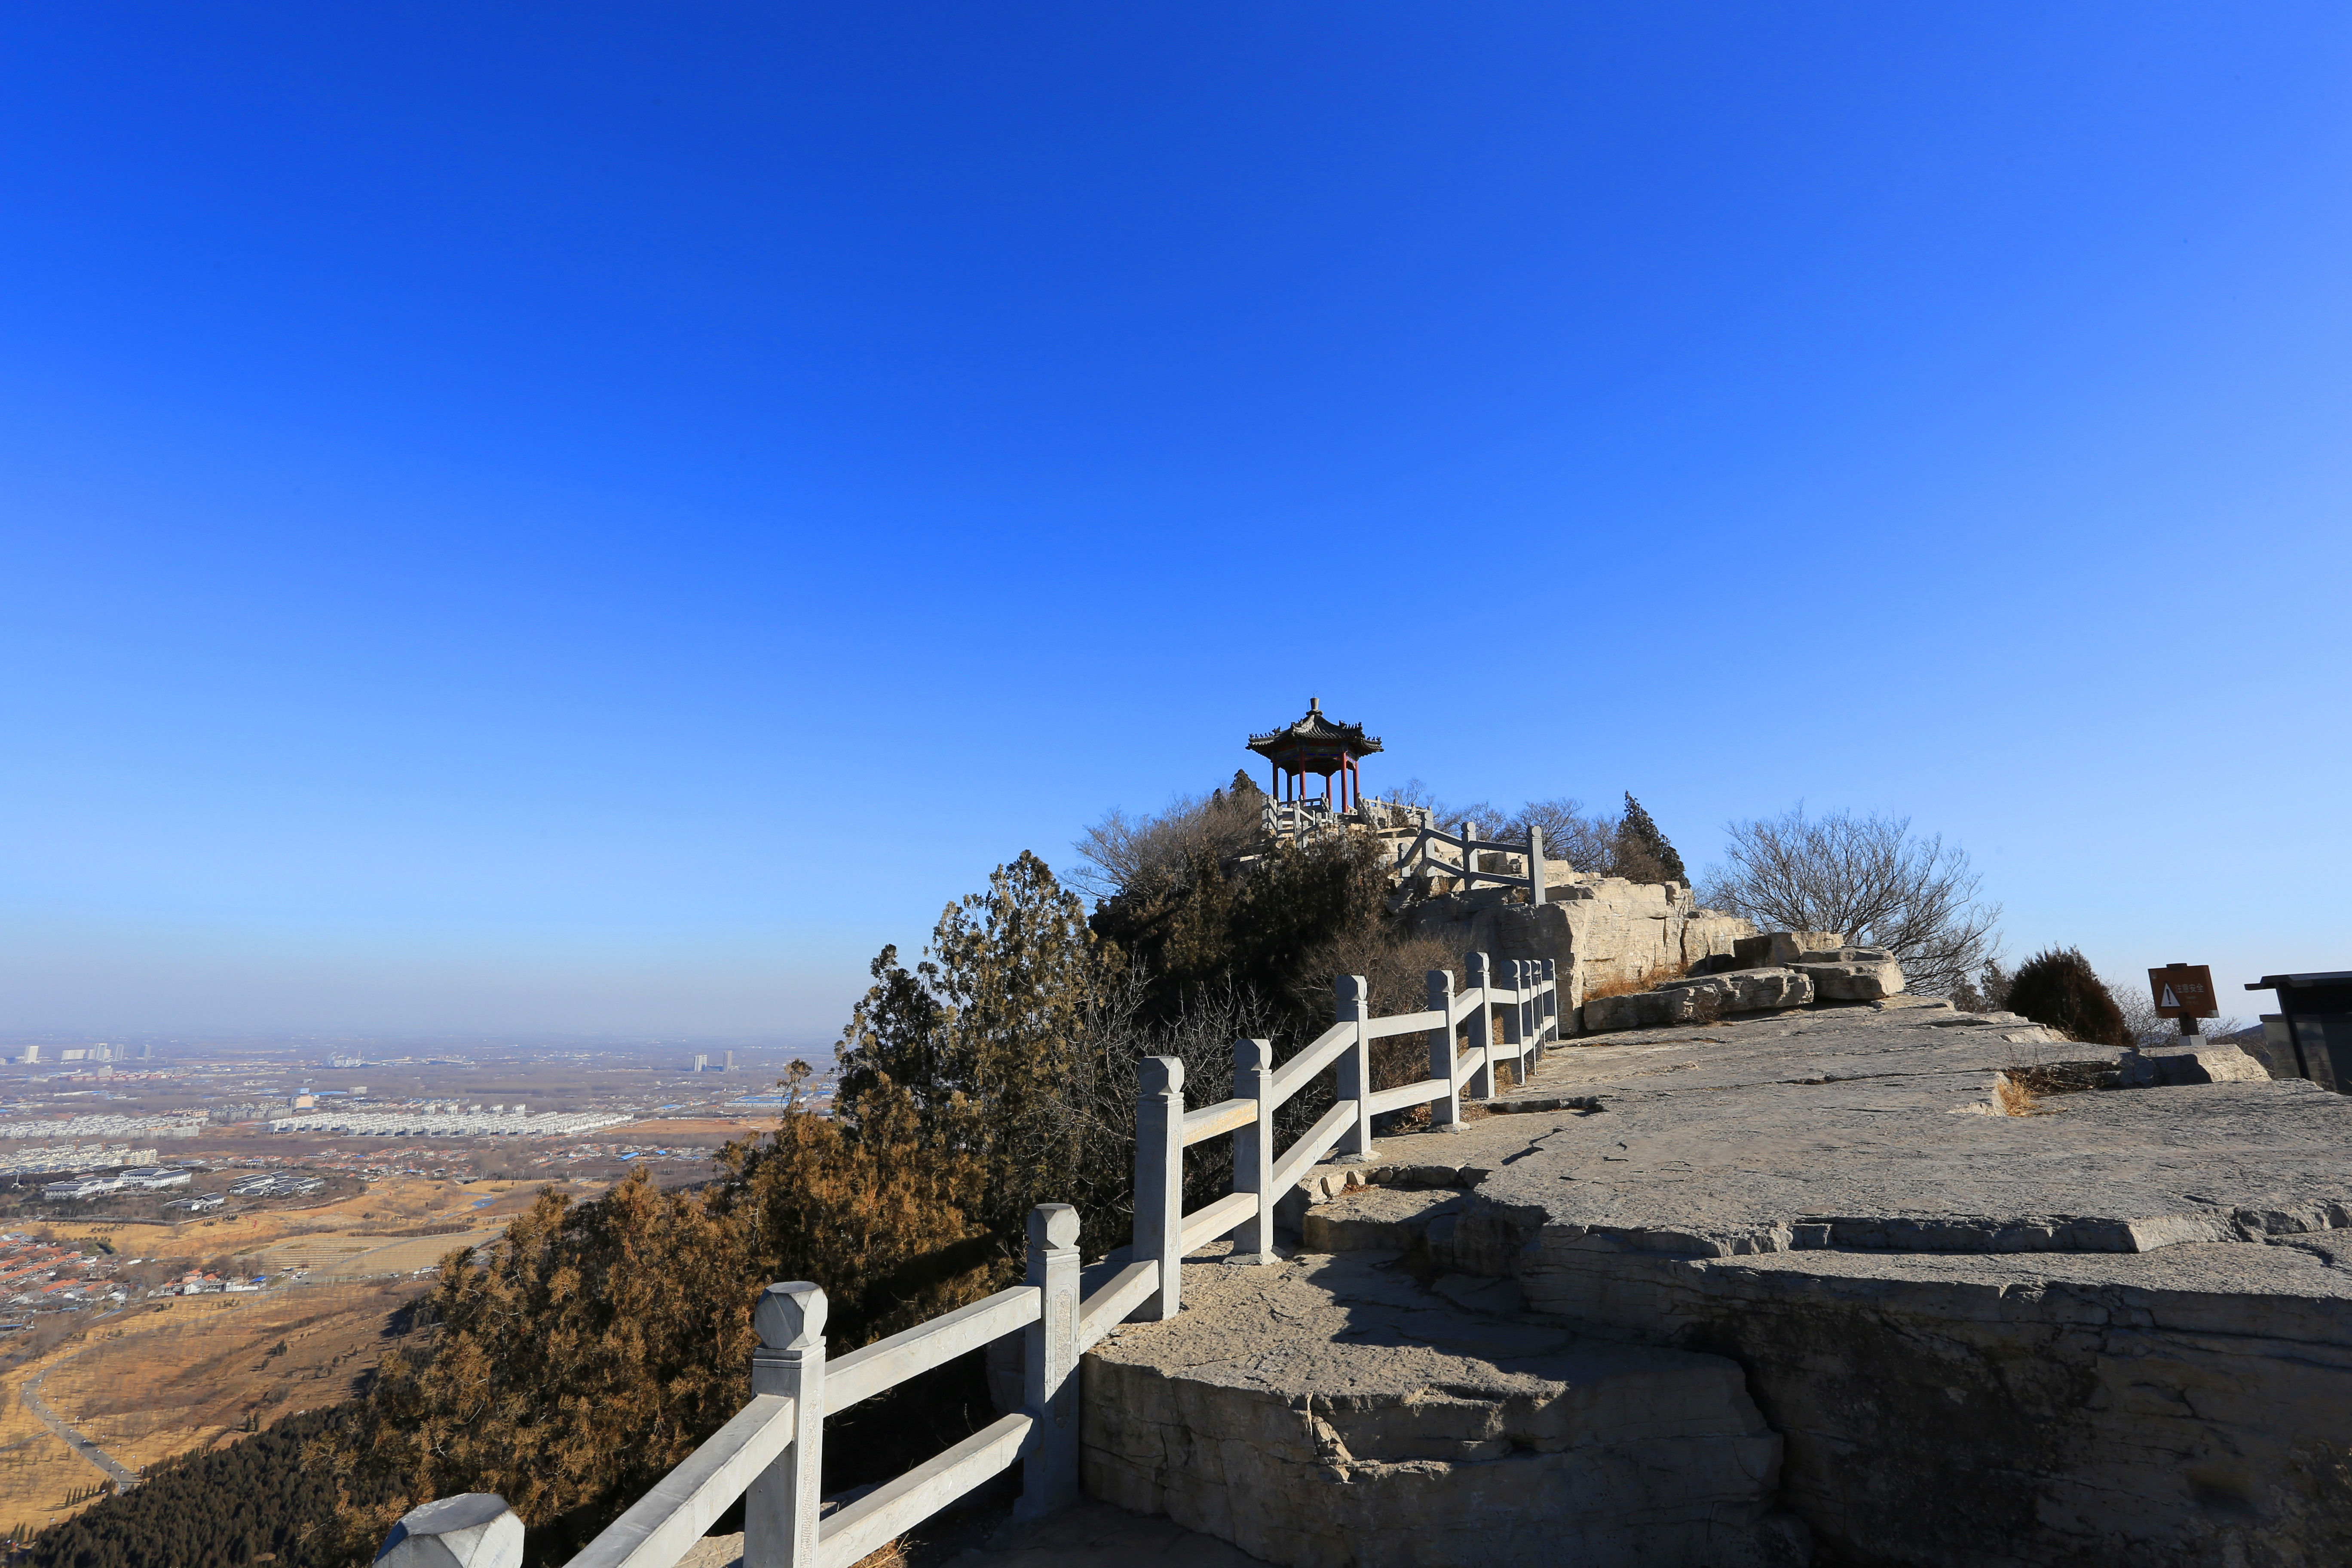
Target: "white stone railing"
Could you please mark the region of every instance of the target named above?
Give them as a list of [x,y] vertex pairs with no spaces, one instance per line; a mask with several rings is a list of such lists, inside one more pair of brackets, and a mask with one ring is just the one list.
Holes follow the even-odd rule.
[[[1460,993],[1450,971],[1429,971],[1427,1010],[1372,1019],[1363,976],[1339,977],[1335,1026],[1277,1068],[1265,1040],[1237,1041],[1234,1098],[1187,1112],[1180,1060],[1147,1058],[1139,1100],[1133,1259],[1081,1300],[1077,1212],[1066,1205],[1041,1205],[1029,1215],[1027,1281],[828,1363],[824,1350],[825,1293],[812,1282],[771,1284],[755,1301],[751,1402],[572,1560],[567,1568],[672,1568],[738,1499],[746,1500],[742,1568],[846,1568],[1018,1462],[1024,1470],[1016,1517],[1038,1517],[1073,1501],[1079,1493],[1078,1365],[1083,1353],[1132,1315],[1162,1321],[1179,1311],[1183,1256],[1237,1232],[1236,1256],[1274,1262],[1274,1205],[1327,1153],[1369,1158],[1373,1116],[1427,1103],[1435,1126],[1458,1124],[1462,1099],[1491,1096],[1497,1065],[1509,1064],[1522,1081],[1544,1043],[1558,1037],[1557,978],[1552,961],[1511,961],[1498,986],[1486,954],[1471,952]],[[1024,1334],[1024,1405],[921,1466],[828,1514],[819,1498],[824,1417],[1014,1332]],[[379,1568],[520,1568],[524,1526],[495,1494],[469,1494],[428,1503],[403,1517],[375,1559]],[[1189,1215],[1182,1212],[1182,1150],[1227,1132],[1234,1138],[1234,1191]],[[1387,1091],[1370,1090],[1370,1042],[1411,1032],[1430,1036],[1431,1077]],[[1291,1149],[1276,1154],[1276,1112],[1328,1069],[1338,1074],[1336,1103]]]
[[[822,1333],[828,1308],[823,1289],[806,1281],[770,1285],[755,1302],[751,1399],[742,1410],[569,1562],[568,1568],[672,1568],[738,1499],[745,1500],[743,1568],[845,1568],[1016,1463],[1023,1465],[1022,1518],[1053,1511],[1078,1496],[1077,1359],[1117,1321],[1101,1311],[1108,1288],[1080,1308],[1076,1211],[1051,1204],[1031,1212],[1028,1281],[828,1363]],[[895,1480],[827,1514],[819,1495],[824,1418],[1014,1331],[1024,1333],[1024,1405]],[[486,1493],[428,1503],[404,1517],[377,1556],[381,1568],[520,1568],[524,1530],[501,1500]]]
[[1270,837],[1299,839],[1353,826],[1391,831],[1401,822],[1409,826],[1426,827],[1432,825],[1430,809],[1367,797],[1342,812],[1332,802],[1320,797],[1303,797],[1294,801],[1267,801],[1262,808],[1262,830]]
[[[1453,877],[1465,889],[1482,884],[1528,888],[1532,904],[1547,902],[1544,837],[1541,827],[1530,825],[1523,840],[1517,842],[1481,839],[1475,822],[1464,821],[1452,835],[1424,822],[1412,838],[1397,840],[1392,875],[1401,880],[1417,873]],[[1522,858],[1525,875],[1480,868],[1477,862],[1482,853],[1496,853]],[[1451,850],[1454,859],[1442,858],[1440,850]]]
[[[1234,1098],[1187,1111],[1182,1063],[1171,1058],[1146,1058],[1138,1106],[1134,1263],[1128,1271],[1144,1317],[1166,1321],[1180,1310],[1181,1270],[1171,1266],[1191,1251],[1230,1234],[1237,1237],[1234,1254],[1273,1262],[1275,1206],[1315,1164],[1336,1148],[1343,1160],[1370,1156],[1372,1117],[1428,1103],[1433,1126],[1457,1125],[1465,1088],[1473,1100],[1493,1096],[1496,1066],[1507,1063],[1523,1082],[1543,1044],[1559,1037],[1556,961],[1508,961],[1506,984],[1496,984],[1486,952],[1465,955],[1465,985],[1458,994],[1450,971],[1427,972],[1428,1008],[1418,1013],[1372,1019],[1363,976],[1341,976],[1336,983],[1339,1019],[1329,1030],[1276,1068],[1266,1040],[1236,1041]],[[1234,1191],[1191,1214],[1182,1212],[1182,1150],[1228,1132],[1234,1137]],[[1369,1046],[1374,1039],[1415,1032],[1429,1036],[1430,1077],[1387,1090],[1372,1090]],[[1276,1112],[1328,1068],[1337,1072],[1335,1100],[1328,1111],[1286,1152],[1276,1152]],[[1147,1268],[1160,1276],[1150,1289],[1141,1283]]]

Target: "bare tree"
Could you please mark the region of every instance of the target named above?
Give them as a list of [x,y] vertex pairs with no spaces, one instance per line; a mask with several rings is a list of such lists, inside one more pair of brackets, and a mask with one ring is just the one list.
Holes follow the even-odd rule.
[[1998,950],[1999,905],[1978,902],[1979,881],[1964,849],[1911,835],[1909,819],[1837,813],[1808,818],[1801,804],[1780,817],[1729,823],[1726,861],[1706,872],[1701,900],[1711,907],[1749,919],[1767,930],[1839,931],[1855,943],[1887,948],[1901,962],[1911,989],[1945,996],[1965,984]]
[[1567,796],[1528,803],[1505,826],[1505,837],[1523,836],[1530,825],[1543,828],[1547,857],[1566,861],[1574,869],[1616,875],[1617,846],[1622,817],[1603,811],[1587,813],[1580,801]]
[[1074,842],[1081,861],[1066,879],[1069,885],[1096,899],[1108,899],[1153,871],[1173,865],[1197,850],[1221,860],[1243,853],[1257,843],[1262,830],[1264,795],[1253,787],[1244,794],[1238,774],[1235,787],[1204,795],[1180,795],[1160,813],[1131,817],[1115,807]]

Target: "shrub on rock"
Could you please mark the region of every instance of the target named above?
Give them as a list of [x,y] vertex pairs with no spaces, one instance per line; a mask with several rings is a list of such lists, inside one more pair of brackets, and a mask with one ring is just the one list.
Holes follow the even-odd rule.
[[2008,1009],[2059,1032],[2072,1039],[2122,1047],[2133,1043],[2119,1006],[2080,950],[2053,948],[2034,955],[2019,968],[2011,981],[2007,997]]

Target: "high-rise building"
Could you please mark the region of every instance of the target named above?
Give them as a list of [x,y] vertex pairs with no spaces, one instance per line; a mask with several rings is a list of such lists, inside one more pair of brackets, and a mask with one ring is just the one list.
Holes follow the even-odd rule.
[[736,1068],[735,1055],[732,1051],[729,1051],[724,1054],[724,1071],[732,1072]]

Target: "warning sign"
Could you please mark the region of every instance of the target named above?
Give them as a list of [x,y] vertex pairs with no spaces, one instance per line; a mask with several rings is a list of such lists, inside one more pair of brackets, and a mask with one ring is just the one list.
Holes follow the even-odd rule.
[[2218,1004],[2209,965],[2173,964],[2147,971],[2158,1016],[2173,1019],[2184,1016],[2200,1018],[2219,1016]]

